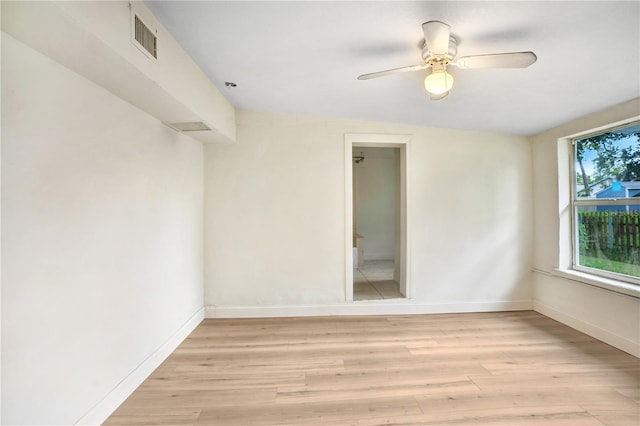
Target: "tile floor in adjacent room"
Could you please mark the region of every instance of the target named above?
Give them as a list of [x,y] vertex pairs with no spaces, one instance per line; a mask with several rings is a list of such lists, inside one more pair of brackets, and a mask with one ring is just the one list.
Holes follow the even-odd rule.
[[371,260],[365,261],[362,268],[354,268],[353,275],[354,286],[353,297],[355,301],[362,300],[375,300],[401,298],[405,297],[399,292],[399,284],[393,280],[394,268],[394,260]]

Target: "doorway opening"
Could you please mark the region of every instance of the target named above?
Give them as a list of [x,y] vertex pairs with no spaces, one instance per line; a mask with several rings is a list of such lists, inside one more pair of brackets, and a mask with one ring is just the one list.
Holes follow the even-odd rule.
[[347,301],[364,301],[406,298],[412,297],[409,275],[408,213],[407,198],[408,175],[407,156],[411,136],[404,135],[348,134],[345,137],[345,167],[346,275],[346,288],[345,295]]

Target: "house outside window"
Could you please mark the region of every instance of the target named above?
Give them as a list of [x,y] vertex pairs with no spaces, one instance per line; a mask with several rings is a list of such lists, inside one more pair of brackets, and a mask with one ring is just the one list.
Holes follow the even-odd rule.
[[573,216],[573,269],[640,285],[640,121],[632,124],[572,140],[573,145],[574,175],[572,192]]

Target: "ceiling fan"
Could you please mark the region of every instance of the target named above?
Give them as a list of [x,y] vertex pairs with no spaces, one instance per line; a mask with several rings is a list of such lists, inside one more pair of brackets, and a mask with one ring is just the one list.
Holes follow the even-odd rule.
[[423,70],[432,67],[432,72],[425,77],[424,85],[432,100],[438,100],[447,97],[453,85],[453,76],[446,71],[447,66],[455,66],[462,69],[479,68],[524,68],[529,66],[537,60],[537,56],[532,51],[465,56],[456,59],[457,49],[457,41],[454,36],[450,34],[450,26],[440,21],[429,21],[422,24],[425,41],[422,53],[423,64],[414,65],[371,73],[358,76],[358,80],[366,80],[398,73]]

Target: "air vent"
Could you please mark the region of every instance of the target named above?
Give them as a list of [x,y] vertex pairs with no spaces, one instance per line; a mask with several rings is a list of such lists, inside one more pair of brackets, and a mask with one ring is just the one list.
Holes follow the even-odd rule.
[[132,8],[131,12],[132,36],[131,41],[137,47],[147,56],[153,59],[157,59],[158,52],[157,39],[157,31],[145,23],[136,12]]
[[211,130],[205,123],[201,122],[177,122],[175,123],[165,123],[166,125],[179,132],[202,131],[207,131]]
[[137,15],[135,17],[135,40],[152,56],[157,59],[157,38],[153,32],[143,23]]

